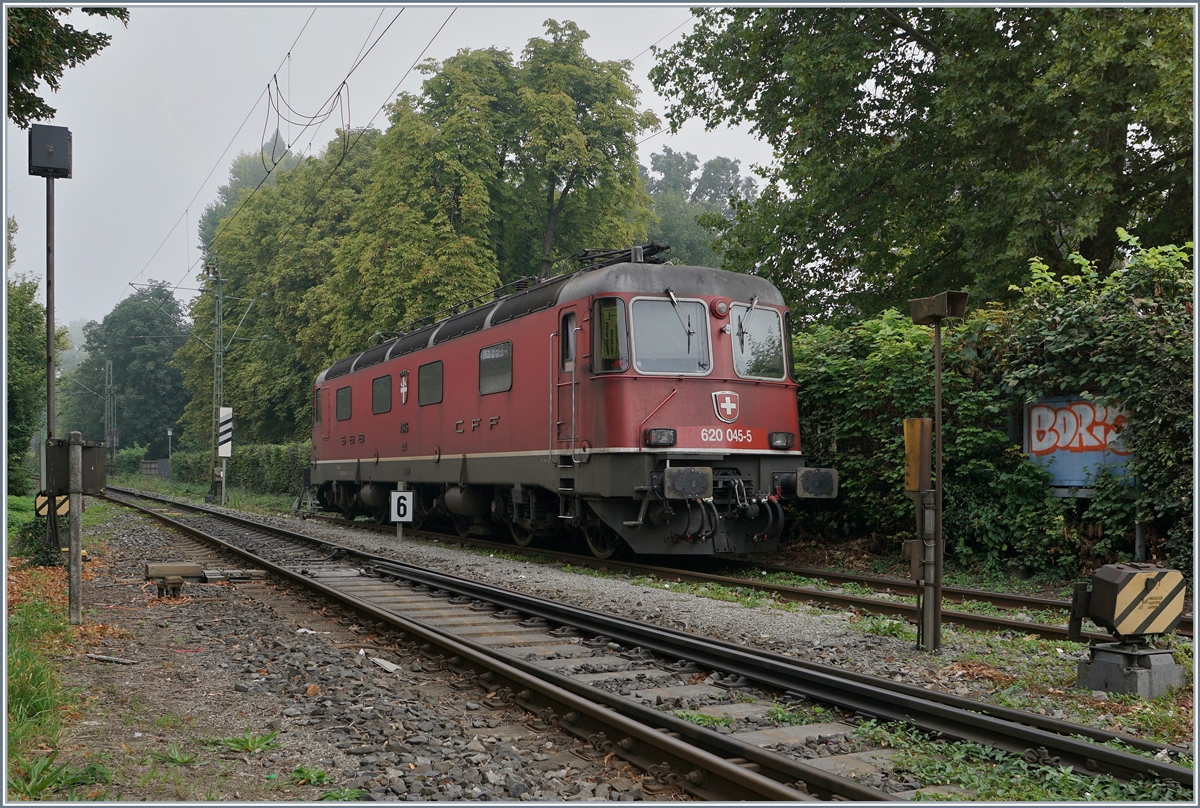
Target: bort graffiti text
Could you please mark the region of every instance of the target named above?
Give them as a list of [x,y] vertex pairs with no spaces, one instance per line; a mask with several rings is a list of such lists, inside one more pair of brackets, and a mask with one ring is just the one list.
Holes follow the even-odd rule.
[[1119,432],[1128,419],[1126,415],[1120,408],[1099,406],[1085,401],[1075,401],[1068,405],[1056,407],[1045,404],[1031,405],[1028,412],[1030,453],[1037,457],[1058,451],[1079,452],[1094,452],[1108,450],[1119,455],[1129,454],[1120,438]]

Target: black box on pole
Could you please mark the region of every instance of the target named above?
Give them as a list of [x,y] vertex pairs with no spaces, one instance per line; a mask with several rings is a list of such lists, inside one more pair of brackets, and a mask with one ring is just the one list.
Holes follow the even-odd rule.
[[29,128],[29,174],[54,178],[72,178],[72,136],[69,128],[34,124]]
[[[43,482],[45,493],[60,496],[67,496],[69,492],[69,450],[68,441],[64,439],[49,439],[45,442],[46,478]],[[101,441],[84,441],[82,451],[82,493],[89,495],[99,495],[104,493],[106,481],[105,443]]]

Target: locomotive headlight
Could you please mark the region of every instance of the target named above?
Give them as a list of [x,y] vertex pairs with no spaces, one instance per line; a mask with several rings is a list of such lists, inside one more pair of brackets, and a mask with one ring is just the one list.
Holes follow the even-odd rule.
[[728,316],[730,309],[730,304],[728,300],[722,299],[715,299],[710,304],[710,309],[714,316],[718,318],[723,319]]
[[654,428],[645,431],[644,436],[646,446],[653,447],[668,447],[676,445],[676,430],[665,428]]
[[789,449],[793,447],[795,443],[795,437],[794,433],[788,432],[771,432],[769,435],[769,446],[773,449]]

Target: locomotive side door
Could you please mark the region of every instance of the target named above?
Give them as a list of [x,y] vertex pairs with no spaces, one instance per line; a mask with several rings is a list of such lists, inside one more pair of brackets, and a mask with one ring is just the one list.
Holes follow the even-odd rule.
[[552,418],[554,439],[552,447],[556,450],[566,450],[572,453],[578,444],[578,380],[580,372],[586,372],[586,368],[581,367],[580,349],[582,332],[578,307],[573,305],[560,309],[555,350],[553,380],[554,389]]

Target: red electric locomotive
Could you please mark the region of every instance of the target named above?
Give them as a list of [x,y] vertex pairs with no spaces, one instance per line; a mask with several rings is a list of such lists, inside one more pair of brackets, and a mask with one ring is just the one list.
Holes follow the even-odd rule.
[[786,311],[779,291],[762,278],[708,268],[649,263],[639,247],[619,261],[602,261],[411,330],[330,366],[314,383],[311,482],[324,509],[386,520],[392,489],[415,490],[416,522],[437,514],[450,518],[461,535],[507,530],[518,545],[581,534],[596,557],[607,558],[627,546],[638,554],[703,554],[765,552],[777,549],[784,522],[780,498],[836,496],[836,470],[806,468],[799,448],[795,386],[789,377]]

